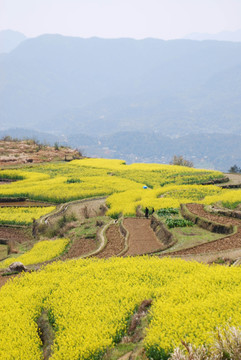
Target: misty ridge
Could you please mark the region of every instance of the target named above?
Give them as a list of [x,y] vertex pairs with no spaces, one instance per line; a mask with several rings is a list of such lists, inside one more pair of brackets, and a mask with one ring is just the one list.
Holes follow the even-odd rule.
[[241,42],[178,40],[165,41],[154,39],[137,40],[129,39],[108,39],[93,38],[87,39],[68,37],[57,35],[44,35],[36,38],[21,40],[18,46],[11,51],[0,54],[0,130],[6,133],[11,128],[22,128],[23,134],[31,132],[38,136],[38,132],[47,133],[49,137],[83,149],[87,155],[114,157],[129,156],[129,161],[151,161],[168,162],[176,152],[193,158],[195,166],[212,167],[222,170],[226,170],[235,163],[241,163]]

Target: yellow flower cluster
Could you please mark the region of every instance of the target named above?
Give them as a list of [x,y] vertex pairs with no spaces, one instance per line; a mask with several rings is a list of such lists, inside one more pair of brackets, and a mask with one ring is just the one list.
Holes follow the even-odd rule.
[[24,254],[14,258],[9,258],[1,262],[0,263],[0,269],[6,268],[14,262],[16,261],[20,261],[21,262],[25,265],[30,265],[39,263],[47,261],[52,259],[60,255],[65,249],[69,242],[69,240],[67,239],[58,239],[54,240],[47,240],[36,243],[31,250],[25,253]]
[[[196,202],[202,202],[206,204],[212,203],[212,199],[215,198],[221,199],[223,194],[230,191],[228,190],[223,190],[217,186],[209,185],[204,186],[200,185],[170,185],[164,187],[153,189],[141,189],[137,191],[128,190],[120,193],[116,193],[108,197],[107,203],[110,208],[108,214],[112,216],[122,212],[125,216],[134,215],[138,206],[158,209],[171,207],[178,208],[181,203]],[[205,201],[207,197],[209,201]]]
[[[173,288],[171,288],[167,278],[167,283],[163,284],[161,296],[156,300],[150,314],[153,318],[144,342],[150,356],[154,353],[164,353],[168,354],[175,347],[180,344],[181,340],[199,346],[205,343],[208,347],[213,341],[213,335],[217,327],[227,327],[231,324],[236,327],[240,327],[239,303],[241,299],[241,283],[239,279],[239,274],[241,268],[230,272],[229,268],[213,267],[209,267],[189,262],[185,265],[185,270],[180,266],[179,270],[174,268],[169,271],[185,271],[185,275],[181,278],[175,280],[172,284]],[[193,269],[196,274],[194,276]]]
[[1,207],[0,210],[0,224],[12,224],[17,225],[15,224],[26,225],[31,224],[33,220],[33,218],[36,219],[40,218],[40,217],[49,213],[56,209],[56,207],[54,206],[49,206],[45,207]]
[[[0,177],[24,178],[10,184],[0,185],[0,196],[24,196],[32,199],[49,201],[58,203],[93,197],[109,196],[108,203],[110,207],[109,215],[114,216],[121,212],[126,215],[134,215],[137,206],[160,208],[169,207],[178,207],[180,203],[186,203],[192,201],[208,204],[221,200],[231,206],[241,201],[240,191],[223,190],[215,186],[197,185],[213,179],[223,177],[222,173],[213,171],[196,169],[179,166],[152,164],[137,164],[127,165],[121,160],[91,159],[75,160],[69,163],[37,165],[24,171],[20,170],[8,170],[0,171]],[[143,189],[144,184],[149,189]]]
[[233,204],[237,204],[241,203],[241,189],[236,189],[238,190],[229,190],[223,191],[218,194],[210,196],[205,197],[205,199],[201,201],[202,203],[207,204],[212,204],[218,202],[222,202],[225,206],[232,207]]
[[145,346],[149,357],[155,359],[165,359],[173,348],[181,345],[181,339],[197,345],[204,343],[208,345],[212,340],[212,333],[216,327],[238,326],[241,321],[239,305],[241,300],[241,267],[229,268],[218,266],[212,267],[201,264],[179,260],[163,259],[143,257],[135,258],[111,258],[107,260],[89,259],[55,263],[44,268],[39,272],[24,275],[11,281],[0,290],[0,358],[5,360],[20,359],[40,360],[42,356],[40,347],[41,343],[38,335],[36,321],[43,308],[47,311],[55,330],[55,338],[50,359],[94,360],[125,333],[129,317],[144,299],[153,299],[149,326],[145,340]]

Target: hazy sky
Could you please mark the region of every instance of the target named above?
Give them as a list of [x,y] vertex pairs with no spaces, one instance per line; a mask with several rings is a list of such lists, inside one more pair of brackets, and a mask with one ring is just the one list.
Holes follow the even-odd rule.
[[241,0],[0,0],[0,30],[10,29],[19,31],[30,37],[46,33],[59,33],[65,35],[85,37],[97,36],[107,38],[125,37],[140,38],[152,37],[164,39],[179,38],[193,32],[217,33],[226,30],[232,31],[241,29]]

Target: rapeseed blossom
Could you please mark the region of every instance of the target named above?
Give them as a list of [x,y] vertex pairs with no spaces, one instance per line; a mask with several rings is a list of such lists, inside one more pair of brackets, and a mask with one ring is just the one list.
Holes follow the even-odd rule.
[[0,263],[0,269],[6,268],[7,267],[13,263],[13,262],[18,261],[22,262],[25,265],[30,265],[39,263],[47,261],[52,259],[60,255],[65,249],[69,242],[69,239],[58,239],[54,240],[44,240],[39,242],[34,245],[32,249],[21,255],[13,258],[9,258],[1,262]]
[[140,303],[146,299],[154,299],[150,312],[150,323],[147,329],[144,344],[148,355],[151,359],[153,353],[158,354],[157,360],[165,357],[184,340],[198,346],[202,344],[210,345],[216,327],[238,326],[241,321],[239,305],[241,300],[241,267],[208,266],[194,262],[188,262],[178,259],[164,259],[144,257],[134,258],[111,258],[107,260],[88,259],[59,262],[47,266],[38,272],[23,275],[11,281],[0,290],[0,359],[13,360],[27,359],[40,360],[42,356],[36,322],[43,308],[47,311],[55,330],[55,337],[50,359],[90,360],[110,347],[124,335],[127,329],[128,320]]
[[[230,206],[234,206],[241,202],[241,190],[229,190],[210,185],[199,185],[205,182],[223,177],[222,173],[217,171],[203,170],[179,166],[155,164],[138,164],[126,165],[124,161],[120,160],[94,159],[82,159],[66,163],[38,165],[24,170],[6,170],[0,171],[0,178],[15,178],[19,180],[8,184],[0,185],[0,197],[15,196],[21,196],[37,200],[42,200],[57,203],[61,203],[79,199],[100,197],[104,196],[108,197],[107,202],[110,208],[108,214],[114,217],[120,213],[127,215],[135,215],[137,206],[158,208],[171,207],[179,207],[180,203],[197,202],[208,204],[220,201]],[[142,189],[145,185],[148,189]],[[77,180],[72,182],[71,178]]]
[[0,207],[0,224],[26,225],[32,224],[33,220],[33,219],[37,219],[44,215],[50,213],[56,209],[56,207],[54,206],[38,207],[14,207],[10,206],[12,207]]

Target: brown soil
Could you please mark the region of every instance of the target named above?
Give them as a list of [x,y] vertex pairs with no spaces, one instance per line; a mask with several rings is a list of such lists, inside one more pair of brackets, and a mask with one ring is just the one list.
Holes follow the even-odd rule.
[[78,151],[69,148],[61,147],[61,145],[57,151],[54,147],[43,145],[39,145],[34,142],[30,140],[16,141],[5,141],[1,140],[0,143],[0,165],[12,165],[33,163],[37,163],[54,161],[61,160],[72,160],[76,158],[81,158],[81,157]]
[[9,240],[13,240],[19,243],[23,243],[27,241],[31,241],[32,239],[32,238],[28,230],[19,228],[9,227],[0,226],[0,238],[3,239]]
[[76,239],[74,240],[72,245],[67,254],[65,254],[62,258],[62,260],[77,258],[83,255],[85,255],[95,250],[96,248],[96,243],[94,239],[90,239],[83,238],[79,239]]
[[224,238],[213,241],[209,243],[202,244],[191,248],[171,253],[170,255],[185,255],[194,254],[194,255],[218,252],[234,249],[238,249],[241,248],[241,220],[237,219],[229,218],[222,216],[214,215],[209,213],[205,211],[203,205],[197,204],[186,204],[189,211],[199,216],[218,223],[227,225],[231,224],[237,226],[237,232],[233,235],[228,236]]
[[154,252],[159,250],[163,246],[157,238],[154,232],[150,226],[150,219],[136,218],[126,218],[123,223],[125,227],[129,233],[129,248],[125,256],[143,255],[144,254]]
[[4,285],[9,281],[15,277],[20,275],[18,274],[13,274],[15,275],[7,276],[0,276],[0,288]]
[[194,214],[195,214],[206,219],[222,224],[229,225],[241,225],[241,221],[238,219],[231,218],[219,215],[216,215],[205,211],[203,205],[199,204],[188,204],[186,205],[188,209],[188,210]]
[[120,232],[118,227],[120,226],[112,224],[114,225],[110,225],[106,232],[107,243],[105,248],[100,253],[96,255],[96,257],[101,258],[108,258],[112,256],[116,256],[118,254],[123,250],[124,246],[124,238]]
[[90,218],[98,216],[102,216],[105,214],[107,207],[106,209],[105,202],[105,198],[101,198],[99,199],[93,199],[77,201],[63,207],[63,212],[62,210],[60,214],[51,214],[47,216],[48,222],[51,225],[55,224],[63,215],[70,216],[74,215],[78,221],[83,221],[89,218]]
[[10,281],[16,277],[18,276],[18,277],[25,273],[24,272],[22,273],[16,274],[5,276],[0,275],[0,288],[4,285],[9,281]]
[[49,203],[40,202],[30,201],[19,201],[17,202],[0,202],[0,207],[19,207],[17,206],[26,207],[30,207],[28,206],[35,207],[45,207],[53,205]]

